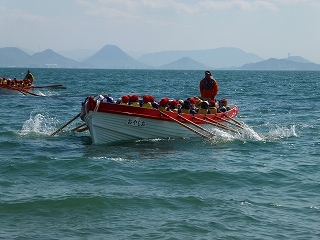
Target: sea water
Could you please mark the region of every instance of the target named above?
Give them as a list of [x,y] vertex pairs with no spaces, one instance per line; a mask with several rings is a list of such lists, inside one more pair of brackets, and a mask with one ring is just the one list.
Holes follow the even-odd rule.
[[[50,135],[79,113],[82,101],[87,97],[107,93],[115,99],[127,94],[152,95],[158,100],[164,97],[180,99],[199,95],[199,81],[205,76],[203,71],[139,70],[49,69],[30,69],[34,76],[36,86],[63,84],[66,89],[37,88],[32,92],[39,95],[1,95],[0,146],[0,238],[5,239],[320,239],[319,219],[320,215],[320,96],[319,92],[320,72],[276,71],[212,71],[220,87],[217,99],[225,97],[240,108],[236,119],[247,126],[242,130],[233,125],[227,125],[243,132],[239,135],[212,126],[212,131],[217,135],[209,141],[198,137],[191,139],[152,139],[105,145],[93,145],[88,132],[75,133],[70,130],[82,123],[80,119],[75,120],[55,136]],[[22,78],[28,69],[10,68],[1,68],[0,76]]]

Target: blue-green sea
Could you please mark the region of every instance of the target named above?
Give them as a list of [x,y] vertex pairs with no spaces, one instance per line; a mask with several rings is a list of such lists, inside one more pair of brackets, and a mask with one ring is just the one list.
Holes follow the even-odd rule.
[[[75,120],[54,136],[50,135],[80,112],[81,103],[87,96],[107,93],[115,99],[125,94],[153,95],[158,101],[163,97],[181,99],[199,95],[199,82],[204,76],[204,71],[138,70],[70,69],[37,69],[30,69],[34,76],[36,86],[63,84],[66,89],[35,88],[32,93],[42,96],[24,95],[1,95],[0,148],[0,239],[302,239],[320,239],[319,221],[320,217],[320,72],[298,71],[211,71],[219,84],[218,100],[225,97],[240,108],[236,120],[246,124],[251,131],[240,135],[221,130],[212,140],[205,140],[200,137],[185,139],[154,139],[105,145],[93,145],[88,132],[77,133],[70,131],[82,123],[80,119]],[[0,68],[0,77],[22,78],[28,69],[14,68]]]

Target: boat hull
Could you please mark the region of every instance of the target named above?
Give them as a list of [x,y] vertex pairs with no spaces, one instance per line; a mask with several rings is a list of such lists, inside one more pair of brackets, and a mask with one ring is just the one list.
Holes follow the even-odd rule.
[[[202,134],[197,126],[199,126],[205,129],[212,129],[210,122],[220,122],[236,116],[238,112],[238,106],[232,106],[231,110],[224,113],[212,114],[202,115],[204,114],[188,114],[172,112],[168,111],[162,112],[157,109],[150,109],[117,104],[113,103],[107,103],[96,101],[90,96],[85,102],[82,108],[81,118],[82,118],[88,127],[92,140],[94,144],[107,144],[122,141],[131,141],[145,139],[153,139],[186,138],[198,137]],[[208,135],[208,131],[204,132]]]
[[19,87],[11,86],[0,84],[0,94],[5,95],[25,95],[24,91],[25,92],[28,91],[28,92],[34,89],[34,87],[33,85],[25,87]]

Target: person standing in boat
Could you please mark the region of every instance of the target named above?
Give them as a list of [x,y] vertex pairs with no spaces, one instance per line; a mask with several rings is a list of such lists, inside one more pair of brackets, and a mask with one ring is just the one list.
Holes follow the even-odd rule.
[[217,94],[219,90],[217,81],[216,80],[212,75],[210,71],[206,71],[205,74],[205,78],[204,78],[200,81],[200,85],[199,85],[201,97],[203,101],[210,101],[211,99],[215,99],[215,97]]
[[33,83],[34,79],[34,77],[30,71],[28,70],[26,75],[25,76],[23,80],[29,80],[31,84]]

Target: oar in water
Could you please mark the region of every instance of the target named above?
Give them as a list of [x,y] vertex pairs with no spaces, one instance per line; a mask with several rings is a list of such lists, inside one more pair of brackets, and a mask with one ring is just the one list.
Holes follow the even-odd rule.
[[[222,118],[217,115],[214,116],[222,121],[228,122],[230,124],[238,127],[242,129],[244,128],[241,124],[235,123],[232,122]],[[225,116],[229,119],[234,120],[232,118],[225,114]]]
[[187,122],[197,127],[205,132],[209,133],[210,135],[215,136],[215,134],[214,134],[208,130],[197,124],[188,119],[183,116],[179,114],[178,116],[183,119]]
[[195,133],[204,138],[210,139],[210,137],[199,132],[185,124],[174,118],[160,110],[159,110],[161,114],[162,114],[172,120],[176,122],[182,126],[186,128]]
[[244,128],[244,124],[243,124],[240,122],[232,118],[226,114],[223,115],[229,119],[229,120],[233,121],[236,125],[237,126],[241,128]]
[[88,126],[87,128],[86,123],[84,123],[72,129],[71,131],[82,132],[88,130]]
[[195,116],[194,117],[195,119],[200,120],[207,123],[217,127],[219,127],[223,129],[231,131],[239,134],[240,132],[236,130],[225,125],[215,121],[215,120],[212,119],[208,117],[205,118],[207,119],[202,119]]
[[54,132],[50,135],[53,136],[59,132],[68,125],[76,119],[82,114],[80,113],[79,113],[69,121]]
[[66,87],[61,84],[57,84],[55,85],[41,86],[36,86],[33,88],[55,88],[66,89]]
[[35,96],[42,96],[31,92],[24,89],[16,89],[19,91],[23,94],[25,95],[28,94]]
[[[224,114],[224,116],[225,116],[236,124],[238,125],[235,125],[243,129],[245,128],[245,125],[242,123],[228,116],[229,115]],[[263,139],[265,137],[263,135],[257,132],[254,133],[259,134],[257,135]],[[230,122],[229,122],[230,124],[232,123]]]

